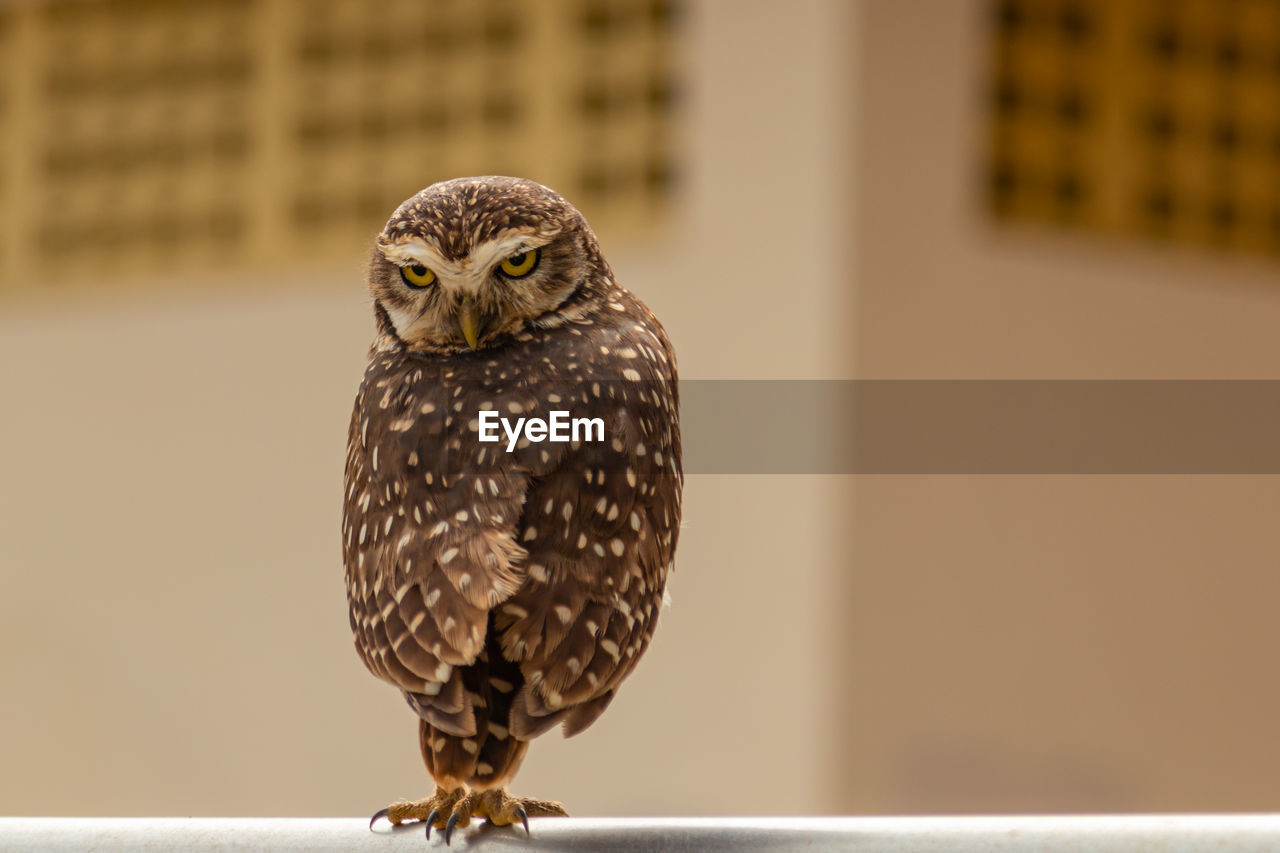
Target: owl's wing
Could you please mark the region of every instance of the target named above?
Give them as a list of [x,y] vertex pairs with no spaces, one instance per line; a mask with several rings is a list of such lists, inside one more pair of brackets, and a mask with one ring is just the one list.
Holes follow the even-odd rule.
[[[344,527],[350,618],[359,653],[371,671],[400,688],[418,713],[437,728],[463,737],[476,733],[472,704],[466,695],[460,668],[474,663],[484,648],[489,612],[521,586],[525,575],[519,565],[524,552],[514,537],[529,482],[528,474],[516,468],[504,469],[457,457],[457,433],[444,418],[382,418],[380,411],[406,412],[437,404],[418,395],[406,402],[395,397],[382,407],[377,382],[367,382],[357,402],[348,444],[346,509]],[[420,384],[403,383],[396,395],[420,389]]]
[[682,478],[674,380],[661,364],[653,364],[639,382],[612,383],[599,394],[607,403],[605,442],[584,443],[567,454],[555,472],[531,482],[518,543],[526,550],[524,585],[494,612],[504,656],[520,665],[525,682],[513,701],[510,717],[512,734],[526,740],[564,721],[566,736],[578,733],[597,718],[646,649],[655,629],[678,536]]

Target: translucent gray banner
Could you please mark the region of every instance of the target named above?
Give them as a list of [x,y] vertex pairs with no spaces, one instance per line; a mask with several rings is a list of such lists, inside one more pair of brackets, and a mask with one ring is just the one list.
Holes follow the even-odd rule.
[[735,381],[685,380],[680,385],[685,472],[692,474],[1280,474],[1280,381],[986,381]]

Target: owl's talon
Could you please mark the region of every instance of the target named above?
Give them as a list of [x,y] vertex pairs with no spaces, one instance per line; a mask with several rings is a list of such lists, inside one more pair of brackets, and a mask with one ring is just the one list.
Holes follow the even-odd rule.
[[518,820],[525,830],[527,837],[531,837],[529,816],[567,816],[567,812],[559,803],[526,798],[512,797],[504,788],[486,790],[480,795],[474,811],[475,815],[484,817],[489,824],[495,826],[511,826]]
[[449,817],[444,830],[444,836],[446,845],[451,845],[451,837],[454,829],[459,822],[460,818],[460,814],[455,811]]
[[526,832],[526,837],[531,837],[531,834],[529,825],[527,812],[523,806],[517,806],[515,810],[516,815],[520,820]]
[[447,813],[454,805],[467,798],[466,787],[459,787],[451,791],[437,787],[436,793],[431,797],[418,801],[398,801],[376,812],[370,820],[371,831],[378,820],[383,818],[394,827],[409,821],[425,821],[427,837],[430,838],[431,828],[442,828],[437,824],[442,813]]

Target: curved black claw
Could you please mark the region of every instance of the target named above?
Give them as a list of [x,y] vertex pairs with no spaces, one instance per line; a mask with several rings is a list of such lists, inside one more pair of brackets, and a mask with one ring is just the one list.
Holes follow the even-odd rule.
[[531,836],[527,812],[523,806],[517,806],[516,810],[516,814],[520,819],[524,828],[525,828],[527,837]]
[[375,813],[371,818],[369,822],[369,828],[372,832],[376,823],[380,818],[387,818],[388,814],[388,808],[382,808]]
[[446,824],[444,831],[444,837],[447,845],[450,845],[451,841],[451,836],[455,827],[459,821],[460,815],[456,812],[451,814]]
[[426,832],[425,830],[426,839],[429,840],[431,836],[433,825],[439,814],[438,809],[433,809],[428,816],[425,822],[426,824]]

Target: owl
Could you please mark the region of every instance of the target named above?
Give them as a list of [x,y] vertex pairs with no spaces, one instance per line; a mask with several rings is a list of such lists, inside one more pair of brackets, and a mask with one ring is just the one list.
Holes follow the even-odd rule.
[[415,819],[450,834],[476,817],[498,826],[566,812],[559,803],[514,797],[506,791],[534,738],[560,724],[568,737],[584,730],[602,714],[651,642],[677,545],[683,483],[675,355],[661,324],[641,301],[617,283],[583,214],[557,193],[529,180],[493,176],[452,180],[430,186],[400,205],[376,240],[366,277],[377,328],[349,427],[342,536],[350,622],[359,656],[370,671],[399,690],[418,718],[419,747],[436,792],[422,801],[398,801],[373,815],[396,824]]

